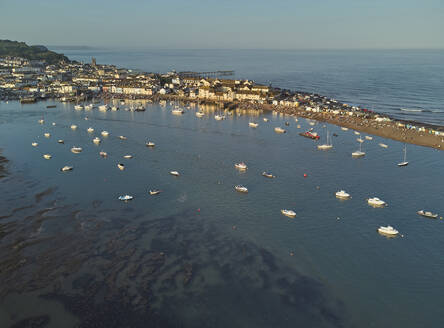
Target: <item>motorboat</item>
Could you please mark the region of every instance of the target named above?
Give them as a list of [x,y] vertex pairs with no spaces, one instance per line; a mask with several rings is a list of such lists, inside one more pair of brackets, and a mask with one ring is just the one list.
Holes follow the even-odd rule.
[[69,127],[73,130],[76,130],[77,129],[77,125],[74,124]]
[[383,148],[388,148],[388,145],[387,145],[383,143],[379,143],[378,145]]
[[356,135],[360,135],[360,132],[356,131],[354,131],[355,136]]
[[85,105],[84,108],[86,111],[92,110],[93,108],[93,104],[87,104],[89,105]]
[[435,214],[429,211],[419,210],[421,211],[417,211],[417,214],[425,217],[436,219],[438,216],[438,214]]
[[177,171],[170,171],[170,174],[174,176],[180,176],[179,172]]
[[262,174],[262,176],[269,178],[274,178],[276,177],[272,174],[264,171]]
[[314,126],[315,124],[315,122],[309,122],[309,125]]
[[409,162],[406,159],[406,144],[404,147],[404,154],[403,161],[397,164],[399,167],[403,167],[408,165]]
[[374,138],[370,136],[365,136],[365,139],[367,140],[371,140]]
[[247,165],[243,162],[239,162],[241,163],[235,163],[234,167],[235,165],[235,169],[236,168],[240,170],[245,170],[247,169]]
[[38,143],[36,142],[32,142],[32,146],[35,147],[39,146],[38,145]]
[[61,168],[61,171],[64,172],[73,170],[73,167],[71,166],[65,166]]
[[248,189],[244,186],[240,185],[236,185],[235,188],[236,191],[244,193],[248,193]]
[[40,124],[44,124],[44,120],[43,119],[39,119],[41,120],[38,120],[39,125]]
[[44,133],[44,135],[47,139],[48,138],[52,135],[49,133]]
[[301,136],[315,140],[319,140],[320,138],[320,137],[316,132],[312,132],[312,129],[311,129],[308,131],[299,133],[300,137]]
[[216,115],[214,116],[215,120],[224,120],[226,118],[225,115]]
[[149,194],[152,195],[156,195],[160,193],[161,191],[157,189],[152,189],[154,190],[149,190]]
[[384,201],[376,197],[371,198],[367,199],[369,205],[377,207],[383,207],[387,205],[388,204]]
[[52,122],[52,126],[56,126],[56,123],[54,122]]
[[177,109],[173,109],[172,112],[173,115],[180,115],[184,114],[184,110],[179,108],[175,108]]
[[249,127],[255,128],[258,127],[259,124],[258,123],[250,122],[249,123]]
[[90,127],[87,129],[88,134],[89,133],[90,133],[94,132],[94,128]]
[[124,170],[125,168],[124,164],[120,163],[118,163],[117,166],[120,170]]
[[104,130],[104,131],[101,132],[101,135],[104,137],[108,137],[109,136],[109,132]]
[[47,159],[51,159],[53,157],[49,154],[45,154],[44,153],[43,158]]
[[355,139],[357,140],[357,142],[363,143],[364,141],[364,139],[360,138]]
[[359,150],[358,150],[354,152],[352,152],[352,157],[361,157],[365,156],[365,152],[362,151],[362,143],[359,143]]
[[119,139],[123,140],[127,140],[127,137],[126,137],[122,135],[118,137],[120,138]]
[[280,127],[275,127],[274,130],[276,133],[286,133],[286,130]]
[[118,111],[119,109],[119,107],[117,106],[112,106],[111,109],[113,111]]
[[348,131],[348,128],[344,127],[341,127],[341,130],[346,131]]
[[380,226],[377,231],[378,231],[378,233],[388,236],[392,236],[393,237],[398,235],[399,233],[399,231],[395,229],[391,226]]
[[118,199],[118,200],[122,201],[126,201],[125,202],[133,199],[133,196],[129,195],[121,195],[123,196],[119,196]]
[[268,122],[269,121],[268,118],[263,118],[264,123],[265,122]]
[[134,156],[130,155],[124,155],[123,158],[128,159],[130,159]]
[[76,110],[82,110],[85,108],[81,105],[75,105],[74,108]]
[[72,147],[71,150],[72,153],[78,153],[82,152],[82,148],[80,147]]
[[99,154],[101,157],[107,157],[108,155],[106,152],[102,151],[100,151]]
[[337,191],[335,194],[336,197],[342,199],[348,199],[350,198],[350,194],[344,191],[345,190],[339,190],[341,191]]
[[57,141],[59,144],[64,144],[64,140],[60,139]]
[[289,217],[294,218],[296,216],[296,212],[292,211],[294,210],[285,209],[281,209],[281,213],[286,216]]
[[200,111],[199,111],[195,113],[195,116],[200,118],[204,116],[204,113]]
[[101,143],[101,139],[99,137],[95,137],[93,140],[93,143],[97,145]]
[[146,142],[146,146],[149,147],[155,147],[155,143],[150,141],[148,142]]
[[108,111],[109,107],[107,104],[103,104],[105,105],[101,105],[98,107],[99,111],[105,112]]

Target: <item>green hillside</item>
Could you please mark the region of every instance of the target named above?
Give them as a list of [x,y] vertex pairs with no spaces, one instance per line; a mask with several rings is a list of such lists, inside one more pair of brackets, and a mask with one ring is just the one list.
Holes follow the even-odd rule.
[[15,57],[20,57],[32,60],[45,60],[49,64],[54,64],[63,61],[69,62],[69,59],[65,56],[49,50],[46,47],[38,45],[36,46],[28,46],[26,43],[22,42],[6,40],[0,40],[0,57],[12,56]]

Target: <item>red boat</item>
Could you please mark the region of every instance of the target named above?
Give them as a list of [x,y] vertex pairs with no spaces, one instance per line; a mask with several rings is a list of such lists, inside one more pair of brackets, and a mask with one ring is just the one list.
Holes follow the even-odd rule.
[[299,133],[300,136],[301,134],[301,136],[315,140],[319,140],[320,138],[320,137],[316,132],[312,132],[312,130],[307,131],[302,133]]

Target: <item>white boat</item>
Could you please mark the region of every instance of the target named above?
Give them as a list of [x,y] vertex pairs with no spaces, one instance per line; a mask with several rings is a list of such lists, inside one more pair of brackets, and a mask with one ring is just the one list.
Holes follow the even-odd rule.
[[155,147],[155,143],[150,141],[146,143],[146,146],[149,147]]
[[122,140],[127,140],[127,137],[121,135],[121,136],[118,137]]
[[249,127],[256,128],[257,128],[259,124],[258,123],[250,122],[249,123]]
[[286,216],[293,218],[296,216],[296,212],[295,212],[292,210],[285,209],[281,209],[281,213]]
[[109,132],[104,130],[104,131],[101,132],[101,135],[104,137],[108,137],[109,136]]
[[216,115],[214,116],[215,120],[224,120],[225,118],[225,116],[223,115]]
[[425,217],[436,219],[438,216],[438,214],[435,214],[429,211],[419,210],[421,211],[417,211],[417,214]]
[[111,109],[113,111],[118,111],[119,109],[119,107],[117,106],[112,106]]
[[130,159],[134,156],[130,155],[124,155],[123,158],[128,159]]
[[44,120],[43,119],[39,119],[41,120],[38,120],[39,125],[40,124],[44,124]]
[[348,131],[348,128],[344,127],[341,127],[341,130],[346,131]]
[[331,142],[331,138],[329,138],[329,133],[327,129],[327,142],[328,143],[319,145],[316,147],[320,150],[328,150],[333,148],[333,146]]
[[124,170],[125,168],[124,164],[120,163],[118,163],[117,166],[120,170]]
[[199,111],[195,113],[195,116],[200,118],[204,116],[204,113],[200,111]]
[[106,152],[102,151],[100,151],[99,154],[101,157],[107,157],[108,155]]
[[357,140],[357,142],[363,143],[364,141],[364,139],[360,138],[355,139]]
[[356,135],[360,135],[360,132],[356,131],[354,131],[355,136]]
[[76,110],[83,110],[84,107],[81,105],[75,105],[74,108]]
[[352,157],[361,157],[365,156],[365,152],[362,151],[362,143],[359,143],[359,150],[356,151],[352,153]]
[[184,114],[184,110],[179,108],[175,109],[173,109],[172,112],[173,115],[180,115]]
[[381,234],[389,236],[397,236],[399,233],[399,231],[395,229],[391,226],[380,226],[377,231]]
[[154,190],[149,190],[149,194],[152,195],[156,195],[160,193],[161,191],[157,189],[152,189]]
[[80,147],[72,147],[71,150],[72,153],[78,153],[82,152],[82,148]]
[[94,132],[94,129],[91,127],[90,126],[87,130],[88,133],[90,133]]
[[47,139],[48,138],[52,135],[49,133],[44,133],[44,135]]
[[61,171],[64,172],[73,170],[73,167],[71,166],[65,166],[61,168]]
[[397,164],[400,167],[406,166],[408,165],[408,161],[406,161],[406,144],[404,147],[404,154],[403,161]]
[[244,193],[248,193],[248,189],[244,186],[240,185],[236,185],[235,188],[236,191]]
[[56,123],[54,122],[52,122],[52,126],[56,126]]
[[170,171],[170,174],[174,176],[179,176],[180,175],[178,171]]
[[39,146],[38,145],[38,143],[36,142],[32,142],[32,146],[35,147]]
[[241,163],[235,163],[234,167],[235,165],[235,169],[236,168],[240,170],[245,170],[247,169],[247,165],[243,162],[239,162]]
[[133,196],[129,195],[121,195],[123,196],[120,196],[119,195],[118,200],[125,201],[125,202],[133,199]]
[[309,122],[309,125],[314,126],[315,124],[315,122]]
[[109,108],[107,104],[103,104],[105,105],[101,105],[98,107],[99,111],[101,111],[106,112]]
[[377,207],[382,207],[387,205],[386,202],[376,197],[371,198],[367,199],[369,205]]
[[64,144],[64,140],[60,139],[58,141],[59,144]]
[[89,105],[85,105],[84,109],[87,111],[94,109],[93,108],[93,104],[87,104]]
[[286,131],[286,130],[280,127],[275,127],[274,130],[276,133],[285,133]]
[[74,124],[69,127],[73,130],[76,130],[77,129],[77,125]]
[[263,118],[264,123],[265,122],[268,122],[269,121],[268,118]]
[[269,178],[274,178],[276,177],[272,174],[264,171],[262,174],[262,176]]
[[337,191],[335,194],[336,197],[342,199],[348,199],[350,198],[350,194],[349,194],[343,190],[339,190],[341,191]]
[[387,145],[383,143],[379,143],[378,145],[383,148],[388,148],[388,145]]
[[100,144],[101,140],[99,137],[96,137],[93,139],[93,143],[97,145]]
[[42,156],[46,159],[50,159],[53,157],[49,154],[45,154]]
[[374,138],[370,136],[365,136],[365,139],[367,140],[371,140]]
[[301,128],[301,125],[297,124],[299,125],[295,126],[299,129]]

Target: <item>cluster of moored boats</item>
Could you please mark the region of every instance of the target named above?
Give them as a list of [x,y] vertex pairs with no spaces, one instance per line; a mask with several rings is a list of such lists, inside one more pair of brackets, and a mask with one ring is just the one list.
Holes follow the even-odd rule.
[[[360,132],[356,131],[353,132],[360,137],[357,140],[359,144],[359,150],[352,153],[352,157],[361,157],[365,155],[361,148],[362,143],[366,140],[373,140],[372,136],[365,136],[364,139],[360,136]],[[381,226],[376,230],[381,234],[389,236],[397,236],[399,231],[390,226]],[[377,207],[384,207],[388,204],[377,197],[367,198],[367,202],[370,206]],[[311,127],[308,131],[299,133],[300,136],[319,141],[320,137]],[[328,150],[332,148],[331,138],[327,129],[327,144],[317,145],[317,148],[321,150]],[[351,198],[350,194],[343,190],[339,190],[334,195],[339,199],[346,200]],[[426,217],[436,219],[439,215],[429,211],[421,210],[416,214]],[[281,214],[291,218],[296,217],[296,212],[291,209],[281,209]],[[245,162],[234,163],[235,168],[241,171],[246,171],[248,168]],[[248,188],[242,185],[234,185],[235,191],[242,193],[248,193]],[[75,106],[75,110],[89,110],[95,108],[93,104],[84,106],[80,105]],[[183,109],[176,106],[172,111],[172,115],[181,115],[185,113]],[[130,195],[122,195],[117,198],[126,202],[135,198]],[[72,146],[71,152],[77,154],[82,152],[82,147]],[[72,171],[74,167],[67,165],[59,169],[63,172]],[[269,172],[264,171],[261,175],[267,178],[275,178],[276,176]],[[147,192],[151,195],[157,195],[162,192],[158,189],[152,189]],[[406,154],[406,150],[404,146],[404,161],[397,165],[405,167],[408,163],[405,158]],[[275,133],[286,133],[286,130],[280,127],[274,127]],[[103,138],[107,138],[111,134],[104,129],[100,134]],[[257,128],[260,124],[256,122],[249,122],[248,126],[252,128]],[[213,117],[217,120],[224,120],[226,115],[218,114]],[[92,140],[95,145],[99,145],[102,140],[97,136]],[[109,109],[109,105],[100,105],[99,110],[105,111]],[[146,141],[146,147],[155,147],[155,143],[151,141]],[[106,152],[100,150],[99,154],[102,158],[109,156]],[[174,176],[179,177],[180,173],[175,170],[168,172]],[[124,170],[126,166],[122,163],[118,163],[117,166],[120,170]],[[200,118],[206,114],[198,110],[195,115]],[[43,154],[44,159],[52,159],[51,154]],[[89,127],[86,131],[90,134],[95,131],[93,127]],[[77,125],[73,124],[69,127],[74,131],[78,129]],[[134,158],[131,154],[127,154],[122,157],[128,159]],[[121,140],[127,140],[126,136],[121,135],[117,138]],[[379,143],[379,147],[388,148],[387,144]],[[43,134],[47,138],[52,137],[48,131]],[[32,142],[33,148],[38,146],[38,142]],[[65,140],[59,139],[57,142],[63,144]],[[37,122],[44,125],[44,120],[42,119]],[[268,118],[263,118],[263,122],[268,122]],[[118,110],[118,107],[112,107],[111,110]],[[342,127],[343,132],[348,128]],[[285,122],[286,127],[291,124]],[[309,125],[316,125],[313,121]],[[300,124],[296,126],[300,129]],[[51,124],[55,126],[56,122]],[[334,133],[333,136],[338,136]]]

